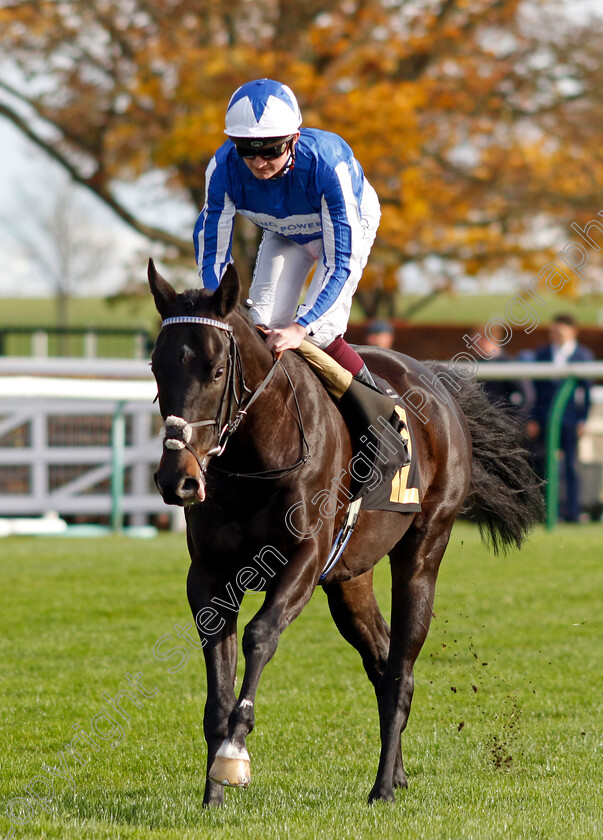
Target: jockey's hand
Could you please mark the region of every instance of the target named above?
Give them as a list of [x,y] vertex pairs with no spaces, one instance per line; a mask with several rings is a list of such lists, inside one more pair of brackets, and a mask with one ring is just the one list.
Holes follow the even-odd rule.
[[284,328],[277,328],[268,330],[266,334],[266,345],[275,352],[282,352],[289,349],[297,349],[301,344],[306,335],[306,328],[297,323],[293,323],[289,326]]

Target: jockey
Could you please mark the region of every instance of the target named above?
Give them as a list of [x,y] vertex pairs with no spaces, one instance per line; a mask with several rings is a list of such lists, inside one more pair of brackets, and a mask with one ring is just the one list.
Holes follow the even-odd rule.
[[[269,327],[265,343],[276,352],[298,348],[305,337],[322,349],[360,380],[374,387],[374,381],[359,355],[342,338],[347,326],[353,296],[372,247],[381,215],[378,198],[347,143],[335,133],[301,127],[302,117],[295,96],[287,86],[269,79],[258,79],[240,86],[229,100],[224,129],[229,139],[217,150],[206,171],[206,201],[194,228],[195,255],[203,287],[216,289],[231,258],[234,218],[236,211],[263,229],[250,291],[251,302],[250,313],[254,323]],[[308,273],[317,266],[302,305],[297,306]]]

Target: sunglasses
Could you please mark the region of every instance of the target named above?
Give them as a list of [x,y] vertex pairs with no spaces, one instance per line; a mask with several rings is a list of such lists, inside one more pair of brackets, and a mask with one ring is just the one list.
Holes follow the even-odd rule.
[[258,145],[249,145],[234,141],[236,150],[239,157],[250,159],[257,157],[267,160],[273,160],[278,158],[284,154],[287,149],[292,138],[288,137],[276,145],[264,146],[260,145],[263,141],[255,141]]

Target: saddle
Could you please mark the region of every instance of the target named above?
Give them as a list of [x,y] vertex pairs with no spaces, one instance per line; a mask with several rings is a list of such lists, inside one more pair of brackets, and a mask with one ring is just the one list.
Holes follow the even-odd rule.
[[373,375],[380,392],[353,378],[352,374],[312,343],[304,340],[297,351],[311,367],[334,400],[345,422],[351,437],[353,454],[348,467],[350,479],[349,502],[360,501],[359,508],[373,510],[392,510],[405,513],[420,511],[418,486],[415,466],[412,460],[412,440],[402,399],[385,380]]

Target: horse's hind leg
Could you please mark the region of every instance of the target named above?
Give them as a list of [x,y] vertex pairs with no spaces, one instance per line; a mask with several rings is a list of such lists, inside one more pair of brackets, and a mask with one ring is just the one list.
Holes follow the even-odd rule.
[[[373,569],[351,580],[324,586],[330,610],[335,623],[341,634],[360,654],[366,673],[376,692],[386,666],[390,644],[390,632],[389,627],[382,615],[373,590]],[[407,783],[402,760],[399,740],[394,772],[393,783],[394,787],[406,787]]]
[[437,572],[449,538],[453,522],[437,522],[432,516],[430,524],[423,519],[420,527],[413,526],[390,553],[392,580],[392,609],[390,649],[387,663],[377,689],[380,722],[381,752],[376,780],[369,796],[369,803],[379,799],[394,801],[394,778],[401,735],[408,721],[414,687],[413,666],[425,640],[431,619]]

